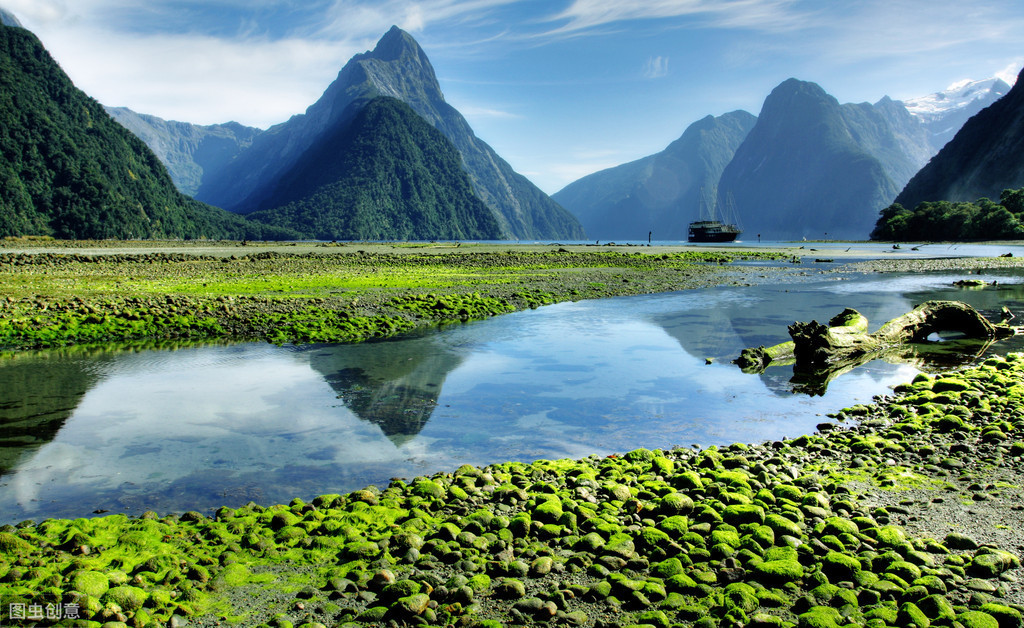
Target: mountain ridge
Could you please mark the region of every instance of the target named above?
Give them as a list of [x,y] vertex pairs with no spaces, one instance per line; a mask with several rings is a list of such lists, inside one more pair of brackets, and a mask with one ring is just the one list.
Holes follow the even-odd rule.
[[922,201],[973,201],[982,198],[998,199],[1003,190],[1024,187],[1024,163],[1020,160],[1024,152],[1024,68],[1007,94],[969,119],[950,141],[909,181],[893,201],[911,210]]
[[133,238],[232,238],[295,237],[295,232],[260,225],[186,197],[175,188],[164,166],[142,140],[114,121],[97,102],[78,90],[34,34],[23,28],[0,26],[0,155],[0,236],[39,235],[78,239]]
[[864,105],[842,105],[817,84],[791,78],[778,85],[765,100],[757,122],[722,173],[718,188],[719,202],[732,198],[745,231],[770,239],[810,238],[851,239],[865,238],[873,226],[877,213],[899,190],[889,173],[908,170],[909,158],[896,151],[881,131],[870,126],[881,117]]
[[424,52],[410,35],[393,26],[378,42],[374,50],[356,55],[347,63],[321,97],[301,114],[262,133],[212,180],[204,182],[197,191],[198,199],[244,214],[267,208],[265,202],[279,179],[324,132],[348,122],[376,96],[390,96],[406,102],[418,114],[448,137],[459,151],[477,196],[491,209],[502,228],[502,237],[526,239],[553,238],[582,239],[586,234],[575,218],[526,179],[517,173],[484,142],[476,137],[462,115],[445,101],[435,74]]
[[249,213],[248,218],[267,224],[298,228],[315,239],[328,240],[368,239],[372,240],[497,239],[501,232],[497,221],[483,202],[474,195],[468,176],[462,169],[457,149],[441,132],[417,115],[406,103],[391,97],[382,96],[372,100],[356,114],[352,122],[327,133],[280,178],[278,187],[266,202],[266,209]]
[[555,194],[553,198],[574,213],[580,219],[591,238],[608,239],[644,239],[651,233],[659,239],[686,239],[688,222],[696,217],[702,189],[715,190],[721,172],[756,121],[752,114],[739,110],[716,117],[710,115],[689,125],[681,136],[659,153],[589,175],[570,184]]

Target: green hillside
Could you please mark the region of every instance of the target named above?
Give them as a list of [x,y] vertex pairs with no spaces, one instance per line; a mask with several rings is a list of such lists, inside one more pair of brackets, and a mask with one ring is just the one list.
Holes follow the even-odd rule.
[[37,235],[84,239],[125,238],[224,238],[275,239],[296,237],[295,231],[267,228],[179,194],[162,164],[144,143],[110,118],[101,105],[76,88],[34,35],[25,29],[2,26],[0,30],[0,236]]
[[501,229],[493,213],[475,196],[468,176],[462,168],[460,154],[448,139],[400,100],[381,96],[372,100],[346,125],[325,136],[282,176],[274,193],[260,204],[266,209],[248,214],[249,219],[272,225],[291,226],[319,239],[421,240],[426,239],[497,239],[501,237]]

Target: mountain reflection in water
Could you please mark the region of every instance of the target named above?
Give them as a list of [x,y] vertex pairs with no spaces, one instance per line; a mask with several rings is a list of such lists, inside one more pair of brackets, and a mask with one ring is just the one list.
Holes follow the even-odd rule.
[[[871,363],[827,381],[817,397],[794,394],[793,370],[774,366],[755,378],[730,363],[744,347],[785,341],[787,325],[796,320],[827,320],[847,306],[857,308],[877,327],[926,299],[963,299],[991,317],[1005,304],[1020,317],[1023,293],[1015,275],[1002,274],[997,287],[967,292],[950,286],[960,276],[827,276],[802,283],[694,291],[555,305],[388,342],[285,347],[257,343],[162,350],[103,350],[20,353],[0,356],[0,510],[6,523],[28,518],[85,516],[98,509],[122,512],[208,510],[247,502],[276,503],[446,470],[460,465],[604,454],[632,449],[761,441],[812,432],[825,414],[870,398],[930,367],[913,357],[912,364]],[[1018,339],[994,345],[990,351],[1018,350]]]

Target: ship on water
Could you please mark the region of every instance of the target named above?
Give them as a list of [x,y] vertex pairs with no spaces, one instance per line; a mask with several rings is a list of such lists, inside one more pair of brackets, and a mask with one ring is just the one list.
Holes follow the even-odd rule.
[[731,199],[723,213],[723,219],[730,222],[724,222],[718,219],[716,194],[706,194],[702,187],[699,212],[699,220],[689,223],[688,242],[718,243],[735,241],[741,233],[741,229],[737,226],[734,216],[735,212]]

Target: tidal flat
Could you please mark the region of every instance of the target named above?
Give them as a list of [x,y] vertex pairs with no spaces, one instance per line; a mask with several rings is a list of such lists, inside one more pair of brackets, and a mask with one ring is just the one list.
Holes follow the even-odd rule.
[[34,248],[0,246],[0,350],[147,340],[264,340],[279,343],[350,342],[389,337],[421,327],[471,320],[562,301],[670,291],[745,281],[750,272],[733,265],[738,260],[783,260],[787,254],[777,251],[654,249],[647,247],[598,247],[550,245],[369,244],[282,246],[207,244],[155,247],[122,243],[54,249],[52,243]]
[[[389,485],[276,505],[252,503],[206,515],[195,511],[32,521],[0,528],[0,623],[159,626],[514,625],[649,626],[1021,626],[1024,592],[1017,575],[1024,544],[1020,475],[1024,467],[1024,356],[992,357],[966,370],[918,377],[873,403],[838,409],[812,435],[778,441],[703,448],[640,449],[611,456],[496,464],[391,481]],[[410,328],[463,318],[403,313],[392,299],[416,297],[428,305],[462,296],[473,303],[492,299],[506,309],[466,311],[470,318],[532,306],[512,294],[551,295],[534,303],[772,280],[789,273],[828,272],[792,263],[792,251],[747,256],[619,247],[604,252],[558,245],[504,254],[482,249],[456,263],[419,260],[414,246],[400,253],[348,246],[354,249],[344,272],[312,252],[265,251],[249,256],[162,251],[110,250],[105,261],[49,253],[11,252],[0,266],[7,304],[0,321],[29,320],[34,308],[76,308],[77,327],[111,325],[131,298],[153,330],[182,329],[165,323],[194,315],[196,305],[226,304],[237,311],[200,317],[231,323],[202,333],[254,333],[253,337],[292,343],[239,321],[277,301],[283,315],[294,316],[293,304],[319,298],[355,314],[407,320]],[[56,329],[47,343],[108,342],[104,334],[68,335],[60,317],[33,319],[21,329]],[[1011,259],[906,261],[907,264],[974,270],[1018,265]],[[311,280],[286,283],[304,267]],[[371,268],[388,262],[385,272],[373,279]],[[253,300],[255,311],[232,304]]]

